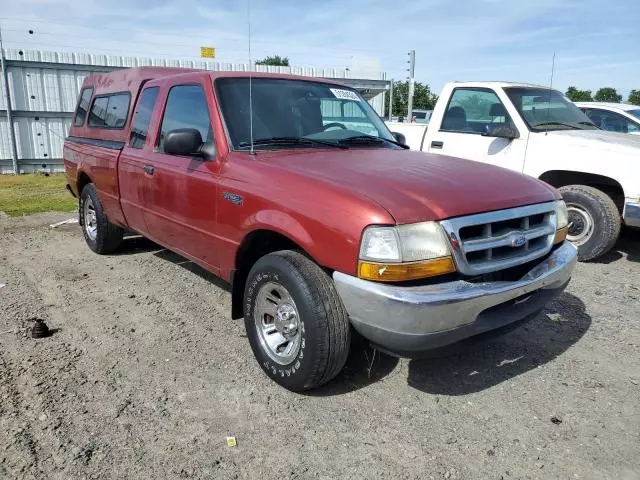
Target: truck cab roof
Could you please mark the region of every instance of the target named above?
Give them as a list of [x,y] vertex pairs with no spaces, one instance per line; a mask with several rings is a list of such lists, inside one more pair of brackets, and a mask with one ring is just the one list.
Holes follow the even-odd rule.
[[622,103],[606,102],[573,102],[578,106],[582,108],[591,108],[589,107],[598,108],[613,109],[625,111],[629,111],[636,110],[640,109],[640,106],[636,105]]
[[[145,85],[163,86],[162,87],[200,81],[208,77],[212,82],[218,78],[267,78],[293,80],[335,85],[341,89],[352,89],[350,87],[333,80],[283,74],[257,72],[213,71],[198,69],[163,67],[139,67],[117,70],[112,72],[89,75],[84,80],[75,115],[68,136],[81,138],[122,143],[128,141],[128,129],[139,94]],[[94,115],[94,110],[112,122],[106,122]],[[110,100],[113,96],[117,99]]]
[[517,82],[493,81],[456,81],[452,82],[448,82],[447,86],[460,87],[488,87],[501,88],[514,87],[537,88],[549,89],[551,87],[540,85],[527,83]]

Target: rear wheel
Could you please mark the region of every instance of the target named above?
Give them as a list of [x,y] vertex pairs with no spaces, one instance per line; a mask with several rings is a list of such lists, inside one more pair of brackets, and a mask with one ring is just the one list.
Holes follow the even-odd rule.
[[342,369],[348,356],[350,343],[350,326],[347,314],[330,277],[315,263],[300,253],[292,251],[282,251],[269,254],[258,260],[249,273],[244,296],[245,322],[247,333],[254,355],[267,375],[282,386],[293,391],[303,391],[317,387],[333,379]]
[[577,247],[579,260],[586,261],[594,259],[609,251],[614,245],[620,235],[621,221],[619,211],[611,198],[605,193],[595,188],[582,185],[569,185],[559,189],[567,206],[570,226],[567,239]]
[[124,230],[123,229],[109,222],[104,212],[95,187],[92,183],[88,183],[83,189],[80,196],[80,218],[86,243],[95,252],[101,254],[111,253],[119,247],[122,242]]

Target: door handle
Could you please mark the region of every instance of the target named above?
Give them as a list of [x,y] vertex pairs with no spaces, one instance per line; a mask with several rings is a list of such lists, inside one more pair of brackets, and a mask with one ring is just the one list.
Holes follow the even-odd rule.
[[149,165],[146,165],[142,168],[144,168],[145,173],[149,175],[153,175],[154,173],[154,167]]
[[431,143],[431,147],[437,149],[442,149],[444,144],[443,141],[432,141]]

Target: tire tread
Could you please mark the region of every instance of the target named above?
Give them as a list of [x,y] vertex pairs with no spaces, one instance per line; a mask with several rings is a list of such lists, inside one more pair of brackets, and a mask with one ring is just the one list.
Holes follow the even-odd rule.
[[320,323],[320,331],[325,330],[327,335],[318,335],[316,339],[317,354],[315,358],[311,374],[306,380],[305,384],[295,390],[308,390],[323,385],[335,377],[343,368],[348,356],[351,340],[351,331],[347,312],[342,303],[329,275],[314,262],[302,253],[291,250],[284,250],[269,254],[258,261],[250,273],[249,278],[253,276],[254,269],[260,269],[264,259],[277,260],[283,263],[283,267],[288,269],[296,281],[305,285],[308,295],[303,301],[307,301],[315,321]]
[[604,222],[596,222],[599,224],[604,224],[605,230],[600,230],[599,242],[589,250],[578,248],[579,261],[589,261],[609,251],[615,244],[619,237],[622,223],[620,213],[612,198],[601,190],[590,186],[577,184],[575,185],[568,185],[559,189],[561,194],[572,193],[584,196],[599,204],[602,209],[601,213],[604,218]]
[[105,214],[94,184],[89,182],[81,192],[79,205],[81,219],[83,214],[83,199],[87,196],[91,197],[96,213],[98,228],[96,239],[93,245],[89,244],[89,239],[85,237],[90,247],[95,253],[102,254],[108,254],[113,252],[121,245],[123,238],[124,230],[120,227],[111,223],[108,219]]

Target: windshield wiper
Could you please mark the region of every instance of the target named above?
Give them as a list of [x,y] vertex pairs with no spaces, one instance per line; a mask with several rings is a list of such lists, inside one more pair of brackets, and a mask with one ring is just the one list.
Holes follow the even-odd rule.
[[566,123],[561,122],[557,121],[546,121],[548,122],[544,122],[533,125],[533,127],[537,128],[539,127],[553,125],[558,125],[567,127],[573,129],[580,129],[580,127]]
[[[333,142],[314,139],[303,137],[288,137],[273,137],[257,139],[253,141],[253,146],[283,145],[312,145],[314,144],[334,147],[335,148],[346,149],[349,147]],[[239,148],[245,149],[251,146],[251,142],[239,142]]]
[[588,121],[581,121],[577,123],[581,125],[596,127],[594,128],[598,129],[599,128],[595,123]]
[[373,143],[377,144],[381,143],[386,142],[399,146],[405,149],[409,149],[409,146],[396,141],[380,137],[377,137],[369,135],[358,135],[338,140],[338,142],[342,144],[347,143]]

